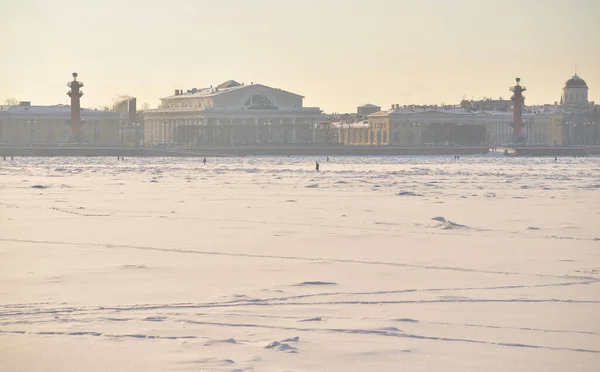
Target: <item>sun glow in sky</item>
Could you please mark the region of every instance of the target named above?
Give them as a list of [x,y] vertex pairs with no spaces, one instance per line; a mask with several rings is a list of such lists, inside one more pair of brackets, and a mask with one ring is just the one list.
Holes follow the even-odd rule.
[[85,85],[82,105],[86,107],[109,106],[117,94],[129,94],[155,107],[161,97],[172,95],[174,90],[215,85],[229,79],[245,82],[256,82],[305,95],[305,106],[319,106],[327,112],[354,111],[356,106],[369,102],[387,107],[393,104],[454,104],[465,98],[510,97],[508,89],[518,75],[527,89],[527,104],[558,102],[565,81],[577,71],[590,87],[590,100],[600,101],[600,0],[561,1],[557,0],[479,0],[253,0],[118,0],[21,0],[1,3],[0,30],[3,36],[0,64],[0,101],[10,96],[37,104],[68,103],[66,84],[76,70]]

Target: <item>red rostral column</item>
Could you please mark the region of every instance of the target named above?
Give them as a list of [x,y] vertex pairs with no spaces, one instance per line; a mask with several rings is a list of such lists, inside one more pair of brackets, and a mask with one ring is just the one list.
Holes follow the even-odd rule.
[[79,142],[80,138],[81,130],[81,110],[80,99],[83,94],[79,89],[84,86],[82,82],[77,81],[77,73],[72,74],[74,80],[68,83],[67,86],[71,89],[67,94],[71,99],[71,138]]
[[522,138],[523,128],[523,118],[522,118],[524,102],[525,97],[523,96],[523,92],[527,89],[520,85],[520,78],[516,78],[517,85],[509,89],[515,94],[510,98],[513,102],[513,124],[512,122],[513,130],[513,135],[514,139],[518,140]]

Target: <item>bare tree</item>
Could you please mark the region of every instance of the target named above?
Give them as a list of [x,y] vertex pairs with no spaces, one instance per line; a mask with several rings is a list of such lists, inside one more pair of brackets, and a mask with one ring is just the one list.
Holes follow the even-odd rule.
[[13,97],[10,97],[5,99],[4,104],[7,106],[17,106],[19,104],[19,100]]
[[330,122],[325,122],[321,123],[320,128],[323,137],[326,144],[334,144],[336,141],[336,134],[337,128]]

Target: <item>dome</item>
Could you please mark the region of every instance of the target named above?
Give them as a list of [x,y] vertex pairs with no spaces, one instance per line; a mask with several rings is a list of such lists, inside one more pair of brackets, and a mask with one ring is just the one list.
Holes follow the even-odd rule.
[[587,88],[587,83],[576,74],[573,77],[566,81],[565,86],[565,88]]

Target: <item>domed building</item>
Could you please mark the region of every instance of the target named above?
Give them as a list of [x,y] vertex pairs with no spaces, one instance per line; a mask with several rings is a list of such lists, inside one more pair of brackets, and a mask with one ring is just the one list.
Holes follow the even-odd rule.
[[588,101],[588,87],[586,82],[576,74],[568,80],[567,80],[563,89],[561,100],[564,105],[587,106],[589,102]]

